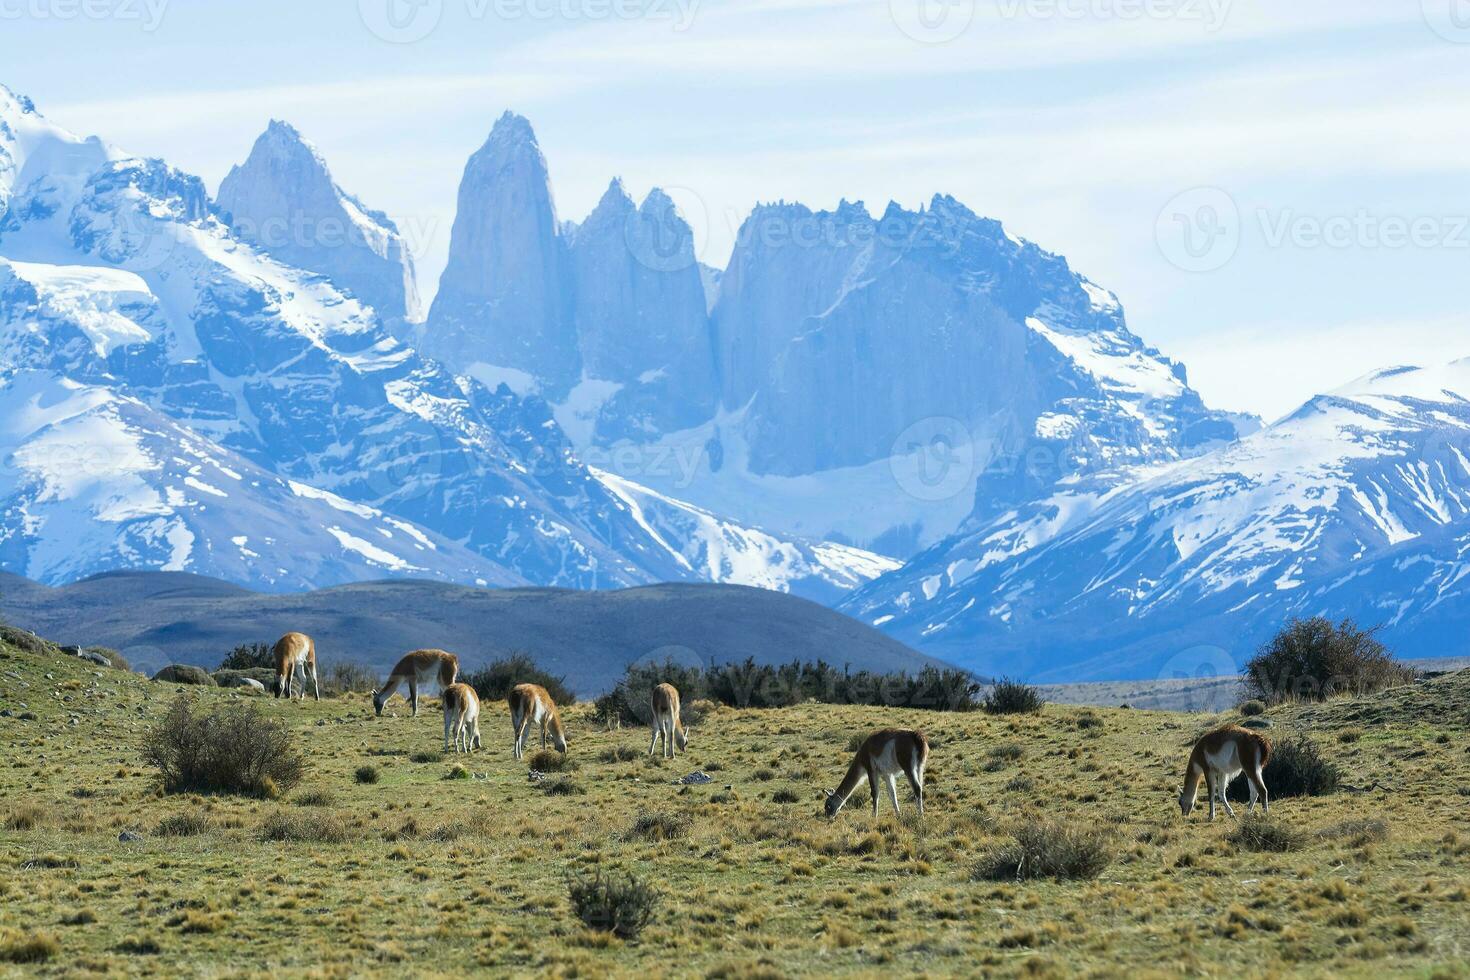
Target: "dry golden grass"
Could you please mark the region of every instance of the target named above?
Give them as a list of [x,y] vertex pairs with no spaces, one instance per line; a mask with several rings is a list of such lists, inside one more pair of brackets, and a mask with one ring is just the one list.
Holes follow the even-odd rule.
[[[710,707],[686,754],[671,762],[647,756],[643,730],[601,731],[582,706],[567,711],[571,766],[539,782],[511,757],[504,703],[484,705],[485,751],[441,758],[442,722],[433,706],[413,720],[397,699],[379,720],[364,695],[293,704],[261,698],[258,708],[290,725],[309,764],[303,781],[281,800],[161,793],[140,748],[177,689],[66,659],[0,649],[0,700],[26,702],[37,719],[0,718],[0,972],[189,975],[507,974],[765,977],[884,973],[1022,976],[1470,976],[1470,716],[1470,675],[1363,700],[1269,710],[1274,739],[1304,726],[1354,786],[1330,797],[1279,801],[1265,850],[1235,839],[1239,820],[1182,819],[1174,802],[1192,737],[1229,717],[1049,706],[1038,715],[931,714],[814,705],[769,712]],[[853,734],[893,724],[921,725],[932,737],[927,818],[920,824],[905,793],[905,817],[872,819],[861,791],[834,822],[822,819],[820,794],[844,774]],[[1037,814],[1056,826],[1105,830],[1108,862],[1093,879],[977,880],[973,871]],[[568,880],[597,870],[646,876],[660,892],[654,915],[635,943],[583,925],[569,903]],[[717,777],[707,785],[678,785],[677,778],[700,767]],[[229,690],[195,692],[210,704],[245,697]],[[460,764],[469,778],[445,779]]]

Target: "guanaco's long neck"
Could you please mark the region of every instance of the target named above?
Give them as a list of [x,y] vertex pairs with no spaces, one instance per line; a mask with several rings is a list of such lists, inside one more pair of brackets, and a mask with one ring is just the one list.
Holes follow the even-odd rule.
[[1182,797],[1186,799],[1193,797],[1197,792],[1200,783],[1204,775],[1204,764],[1203,753],[1197,749],[1192,752],[1186,768],[1182,793]]
[[548,729],[557,736],[563,736],[564,732],[558,709],[553,705],[549,708],[547,720]]
[[844,779],[835,792],[835,796],[844,803],[866,777],[867,773],[863,754],[860,750],[855,756]]

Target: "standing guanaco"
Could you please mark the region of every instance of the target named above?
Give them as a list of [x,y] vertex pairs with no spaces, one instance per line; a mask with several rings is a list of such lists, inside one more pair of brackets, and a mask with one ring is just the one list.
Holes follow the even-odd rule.
[[1196,742],[1188,762],[1179,803],[1182,814],[1187,817],[1194,808],[1201,779],[1206,782],[1209,795],[1209,820],[1215,820],[1217,797],[1232,817],[1236,815],[1225,795],[1229,783],[1244,770],[1249,782],[1250,796],[1249,808],[1253,810],[1259,797],[1265,809],[1269,813],[1269,797],[1263,778],[1263,771],[1270,758],[1271,748],[1270,741],[1257,732],[1231,725],[1207,733]]
[[681,708],[679,691],[670,683],[660,683],[653,689],[651,697],[651,724],[653,731],[649,751],[653,755],[662,736],[665,759],[675,756],[675,743],[678,750],[686,750],[688,739],[681,722]]
[[412,714],[417,717],[419,686],[437,683],[442,690],[455,683],[458,677],[459,665],[457,657],[453,654],[438,649],[424,649],[408,653],[397,662],[384,685],[374,693],[373,700],[376,715],[381,716],[385,704],[402,684],[407,683]]
[[873,817],[877,818],[879,807],[878,790],[880,779],[886,784],[888,795],[896,814],[900,812],[895,781],[900,773],[906,777],[915,795],[920,816],[924,814],[924,770],[929,752],[928,738],[921,732],[907,729],[883,729],[869,735],[859,747],[844,779],[837,789],[826,795],[825,812],[829,818],[835,817],[866,775],[872,800]]
[[314,641],[308,635],[298,632],[288,632],[278,640],[273,649],[276,671],[273,692],[276,697],[291,698],[293,681],[300,674],[300,683],[297,689],[300,699],[305,700],[305,680],[310,677],[316,700],[320,701]]
[[567,743],[563,726],[555,703],[544,687],[533,684],[519,684],[512,689],[507,699],[510,711],[513,730],[513,754],[515,759],[521,759],[533,725],[539,725],[542,750],[546,747],[547,734],[550,729],[556,751],[567,753]]
[[441,697],[444,719],[444,751],[449,752],[452,736],[455,753],[462,751],[468,753],[473,749],[482,747],[479,729],[480,701],[475,689],[466,683],[455,683],[444,688]]

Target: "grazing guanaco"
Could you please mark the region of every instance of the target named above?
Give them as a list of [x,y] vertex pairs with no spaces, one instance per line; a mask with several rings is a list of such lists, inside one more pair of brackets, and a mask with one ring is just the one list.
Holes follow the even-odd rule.
[[449,752],[452,735],[455,751],[469,753],[472,749],[482,747],[479,729],[480,701],[475,689],[466,683],[454,683],[444,689],[441,696],[444,718],[444,751]]
[[551,733],[555,750],[567,753],[567,743],[563,726],[555,703],[544,687],[533,684],[519,684],[511,690],[508,700],[513,730],[513,754],[515,759],[521,759],[530,736],[531,726],[538,725],[540,729],[540,744],[542,749],[546,748],[548,728]]
[[921,732],[907,729],[884,729],[872,733],[859,747],[844,779],[837,789],[826,795],[825,812],[829,818],[835,817],[866,775],[869,784],[874,818],[879,814],[878,789],[880,780],[886,783],[888,795],[896,814],[900,813],[895,780],[900,773],[906,777],[915,795],[919,814],[924,814],[924,771],[929,752],[928,738]]
[[672,684],[661,683],[653,689],[651,697],[651,723],[653,731],[649,752],[652,756],[662,736],[665,759],[675,757],[675,743],[678,750],[686,750],[688,739],[681,722],[681,709],[679,692]]
[[420,686],[437,683],[442,691],[457,681],[459,665],[456,655],[437,649],[424,649],[408,653],[397,662],[384,685],[374,693],[373,701],[376,715],[381,716],[385,704],[402,684],[407,684],[409,692],[408,698],[412,707],[412,713],[416,718],[418,711],[418,698]]
[[1209,794],[1209,820],[1215,820],[1217,797],[1232,817],[1236,814],[1226,797],[1227,785],[1243,771],[1249,782],[1251,811],[1255,806],[1258,798],[1269,813],[1269,797],[1263,778],[1263,771],[1270,758],[1271,744],[1264,736],[1254,731],[1231,725],[1207,733],[1196,742],[1189,759],[1179,803],[1182,814],[1187,817],[1194,807],[1200,782],[1205,780]]
[[304,700],[305,694],[305,682],[309,674],[316,700],[320,701],[314,641],[308,635],[298,632],[288,632],[278,640],[273,649],[276,668],[276,676],[273,688],[274,697],[291,697],[293,680],[300,674],[299,697]]

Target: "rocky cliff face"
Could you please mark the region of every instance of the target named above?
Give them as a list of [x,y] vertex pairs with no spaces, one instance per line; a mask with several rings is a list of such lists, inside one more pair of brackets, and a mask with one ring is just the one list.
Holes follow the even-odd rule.
[[[58,399],[86,402],[67,416],[69,431],[95,431],[126,451],[126,466],[82,481],[42,466],[53,436],[45,423],[5,434],[18,479],[0,489],[0,510],[18,522],[0,542],[0,565],[51,581],[121,566],[201,569],[258,587],[289,588],[392,574],[437,576],[458,581],[598,588],[744,572],[763,555],[777,555],[781,541],[752,534],[745,550],[738,523],[721,523],[736,539],[721,552],[750,560],[693,566],[673,529],[655,532],[626,500],[584,466],[542,398],[456,376],[397,341],[380,312],[339,288],[329,274],[296,268],[241,238],[210,203],[199,179],[50,126],[29,104],[0,88],[0,384],[23,417]],[[342,201],[319,159],[282,127],[274,127],[269,147],[232,181],[236,201],[266,208],[260,176],[281,153],[290,160],[284,181],[303,168],[295,202],[315,215]],[[792,573],[777,586],[804,592],[804,575]],[[510,119],[504,139],[522,148]]]
[[642,442],[701,423],[715,410],[715,375],[703,286],[692,248],[692,234],[666,195],[656,189],[636,208],[619,181],[614,181],[596,208],[574,233],[569,250],[575,322],[587,400],[575,406],[588,418],[590,442],[608,446],[625,439]]
[[468,160],[460,187],[449,258],[424,331],[423,349],[458,372],[498,378],[507,370],[533,378],[548,395],[564,394],[580,379],[580,359],[570,310],[565,243],[559,233],[546,165],[528,121],[508,112],[498,120],[485,144]]
[[221,184],[217,202],[238,238],[255,245],[282,263],[322,274],[390,322],[418,320],[421,316],[411,254],[396,226],[383,213],[371,210],[336,184],[319,152],[288,124],[272,120],[244,163],[233,168]]

